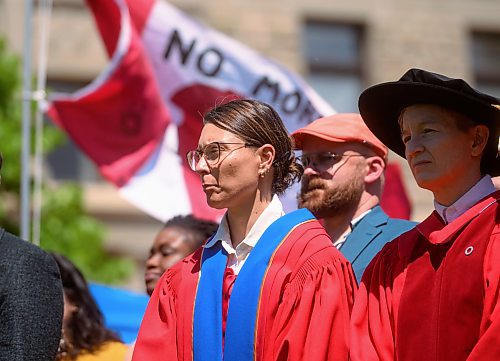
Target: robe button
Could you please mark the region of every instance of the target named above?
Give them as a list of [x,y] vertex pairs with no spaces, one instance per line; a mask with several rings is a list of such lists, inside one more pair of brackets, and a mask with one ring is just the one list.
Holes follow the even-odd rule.
[[467,247],[465,251],[465,255],[467,256],[471,255],[474,249],[473,246],[468,246],[470,247]]

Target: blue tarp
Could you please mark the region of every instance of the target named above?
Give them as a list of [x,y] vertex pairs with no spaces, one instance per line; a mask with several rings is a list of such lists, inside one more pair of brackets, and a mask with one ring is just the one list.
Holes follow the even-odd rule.
[[146,294],[134,292],[120,288],[91,283],[89,286],[90,290],[105,318],[105,323],[107,327],[116,332],[125,343],[131,343],[135,341],[149,298]]

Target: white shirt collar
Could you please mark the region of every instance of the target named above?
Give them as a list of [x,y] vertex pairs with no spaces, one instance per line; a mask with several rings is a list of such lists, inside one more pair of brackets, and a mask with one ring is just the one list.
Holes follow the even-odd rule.
[[283,207],[282,204],[277,196],[273,196],[271,203],[266,207],[242,242],[241,241],[235,249],[231,241],[229,227],[227,221],[227,213],[223,218],[216,233],[210,242],[209,242],[203,247],[212,247],[220,240],[221,244],[228,256],[227,263],[227,267],[232,268],[235,274],[240,274],[239,273],[250,253],[267,228],[275,221],[284,215]]
[[336,248],[340,250],[347,238],[352,232],[354,228],[369,212],[373,210],[373,208],[371,208],[352,220],[351,219],[350,226],[333,244]]
[[490,175],[484,175],[474,186],[455,202],[448,207],[442,205],[435,200],[434,201],[434,205],[435,209],[444,221],[447,224],[452,222],[464,213],[481,199],[496,191]]
[[[274,195],[270,203],[258,218],[247,235],[238,247],[242,244],[245,244],[253,248],[264,232],[271,224],[285,214],[283,210],[283,206],[278,197]],[[204,247],[209,248],[216,244],[220,240],[224,248],[228,251],[227,246],[229,246],[229,250],[233,250],[234,254],[234,248],[231,241],[229,227],[227,221],[227,212],[222,219],[217,231],[211,241],[204,245]]]
[[370,212],[374,209],[372,208],[362,213],[362,214],[355,218],[350,222],[350,227],[352,231],[356,225]]

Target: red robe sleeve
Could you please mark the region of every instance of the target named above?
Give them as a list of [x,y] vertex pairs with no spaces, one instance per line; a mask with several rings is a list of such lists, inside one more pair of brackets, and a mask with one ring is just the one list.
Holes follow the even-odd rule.
[[[407,264],[405,246],[407,240],[403,234],[399,239],[388,244],[383,249],[374,259],[365,272],[363,276],[353,309],[351,321],[351,357],[352,361],[391,360],[396,359],[395,337],[398,333],[398,318],[399,303],[406,277],[406,268]],[[497,223],[489,239],[483,262],[483,305],[477,342],[467,357],[467,361],[491,361],[499,359],[500,351],[500,308],[499,304],[500,290],[500,227]]]
[[177,360],[177,344],[176,327],[177,319],[175,309],[175,293],[171,286],[170,281],[171,275],[168,270],[160,279],[149,301],[139,332],[132,357],[132,361],[156,360],[170,359],[168,360]]
[[485,291],[483,312],[480,329],[480,336],[478,342],[467,359],[469,361],[491,361],[500,359],[500,225],[497,225],[493,233],[487,248],[483,265],[484,273],[484,287]]
[[329,247],[311,256],[301,267],[290,282],[286,285],[283,296],[276,315],[269,338],[273,343],[273,352],[264,355],[264,360],[310,361],[335,360],[348,360],[349,319],[357,286],[351,267],[335,248]]
[[401,289],[404,282],[404,265],[400,259],[397,244],[393,241],[384,247],[369,265],[363,275],[352,312],[350,333],[351,345],[350,357],[354,361],[391,361],[395,360],[395,352],[394,341],[396,332],[395,328],[397,317],[397,307],[392,300],[401,298],[394,293]]

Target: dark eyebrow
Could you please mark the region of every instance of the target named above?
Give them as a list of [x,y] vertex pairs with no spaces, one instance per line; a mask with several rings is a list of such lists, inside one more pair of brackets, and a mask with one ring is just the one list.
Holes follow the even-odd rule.
[[219,143],[220,142],[215,141],[213,142],[206,143],[206,144],[202,146],[198,145],[197,149],[203,149],[207,147],[208,146],[212,145],[216,144],[215,145]]
[[[425,119],[421,121],[420,121],[418,125],[418,126],[423,127],[431,125],[441,124],[442,122],[438,120],[430,119]],[[400,132],[403,133],[403,124],[400,124]]]
[[422,125],[433,124],[440,124],[441,122],[441,121],[434,119],[424,119],[421,123]]

